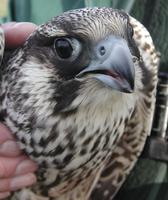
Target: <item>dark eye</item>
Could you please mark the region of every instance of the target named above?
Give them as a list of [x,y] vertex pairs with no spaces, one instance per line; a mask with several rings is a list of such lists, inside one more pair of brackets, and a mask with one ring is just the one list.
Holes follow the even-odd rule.
[[55,39],[54,44],[54,48],[57,54],[60,59],[69,59],[74,60],[79,54],[81,50],[81,45],[79,41],[77,39],[73,38],[69,38],[63,37],[65,38],[59,38]]
[[72,56],[73,48],[69,40],[62,38],[63,39],[59,39],[55,40],[54,47],[55,45],[55,49],[59,57],[65,59],[70,58]]

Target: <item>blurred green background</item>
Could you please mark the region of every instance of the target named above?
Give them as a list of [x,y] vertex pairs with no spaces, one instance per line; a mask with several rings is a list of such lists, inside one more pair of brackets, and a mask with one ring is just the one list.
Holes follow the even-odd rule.
[[[91,7],[96,6],[100,7],[104,6],[122,9],[129,13],[136,18],[142,23],[144,24],[151,34],[157,49],[161,54],[160,70],[168,72],[168,38],[167,34],[168,30],[168,0],[0,0],[0,22],[15,21],[30,21],[39,24],[43,23],[48,20],[52,17],[58,15],[63,12],[72,9],[86,7]],[[116,200],[168,200],[168,173],[167,163],[141,158],[127,180],[115,199]]]

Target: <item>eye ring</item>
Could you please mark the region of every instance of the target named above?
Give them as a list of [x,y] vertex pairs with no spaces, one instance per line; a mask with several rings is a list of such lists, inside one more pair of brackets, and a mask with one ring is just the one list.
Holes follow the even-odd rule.
[[61,38],[56,38],[54,41],[54,49],[56,53],[58,58],[62,60],[72,60],[76,58],[79,54],[81,50],[81,45],[79,41],[77,39],[73,38],[63,37],[59,37]]

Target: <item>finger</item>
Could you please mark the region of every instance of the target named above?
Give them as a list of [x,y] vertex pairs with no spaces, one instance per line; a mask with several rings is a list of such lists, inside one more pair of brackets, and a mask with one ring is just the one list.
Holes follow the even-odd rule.
[[9,140],[10,140],[14,139],[14,138],[9,130],[4,124],[0,123],[0,143],[1,145],[4,141]]
[[21,151],[18,144],[17,145],[17,141],[16,143],[12,134],[6,126],[1,123],[0,124],[0,156],[9,156],[7,157],[15,156],[19,156],[21,153]]
[[3,192],[14,191],[18,189],[20,189],[24,187],[29,186],[35,183],[36,181],[36,176],[32,173],[28,173],[30,174],[20,175],[22,176],[17,176],[11,179],[10,178],[8,179],[1,179],[0,182],[0,192]]
[[10,197],[10,192],[2,192],[4,193],[0,193],[0,199],[6,199],[9,195]]
[[18,156],[22,154],[22,151],[21,151],[17,142],[13,140],[8,140],[6,141],[0,145],[0,156],[9,157],[14,157]]
[[32,23],[26,22],[17,23],[13,22],[14,23],[10,23],[2,24],[1,27],[4,31],[5,35],[5,47],[11,49],[16,48],[24,43],[25,41],[31,33],[35,30],[37,26],[36,25]]
[[0,178],[6,178],[18,175],[20,175],[28,173],[33,172],[37,169],[37,165],[32,161],[25,156],[19,156],[21,157],[12,158],[0,157]]
[[19,156],[21,153],[21,151],[18,144],[14,140],[14,138],[12,134],[6,126],[1,123],[0,124],[0,156]]

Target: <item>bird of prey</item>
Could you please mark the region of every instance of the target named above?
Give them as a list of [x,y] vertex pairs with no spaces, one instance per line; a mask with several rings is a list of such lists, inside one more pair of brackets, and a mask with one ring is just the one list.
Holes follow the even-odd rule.
[[33,160],[38,163],[37,184],[32,187],[23,189],[14,193],[9,199],[14,200],[108,200],[112,199],[125,180],[127,175],[133,167],[144,146],[145,140],[151,129],[154,108],[157,77],[158,56],[151,38],[147,30],[136,20],[124,12],[110,8],[85,8],[76,10],[68,11],[40,26],[36,30],[21,47],[9,55],[4,54],[4,59],[2,59],[4,45],[3,34],[0,35],[0,50],[2,62],[1,66],[0,101],[0,112],[4,122],[10,129],[17,139],[21,149]]

